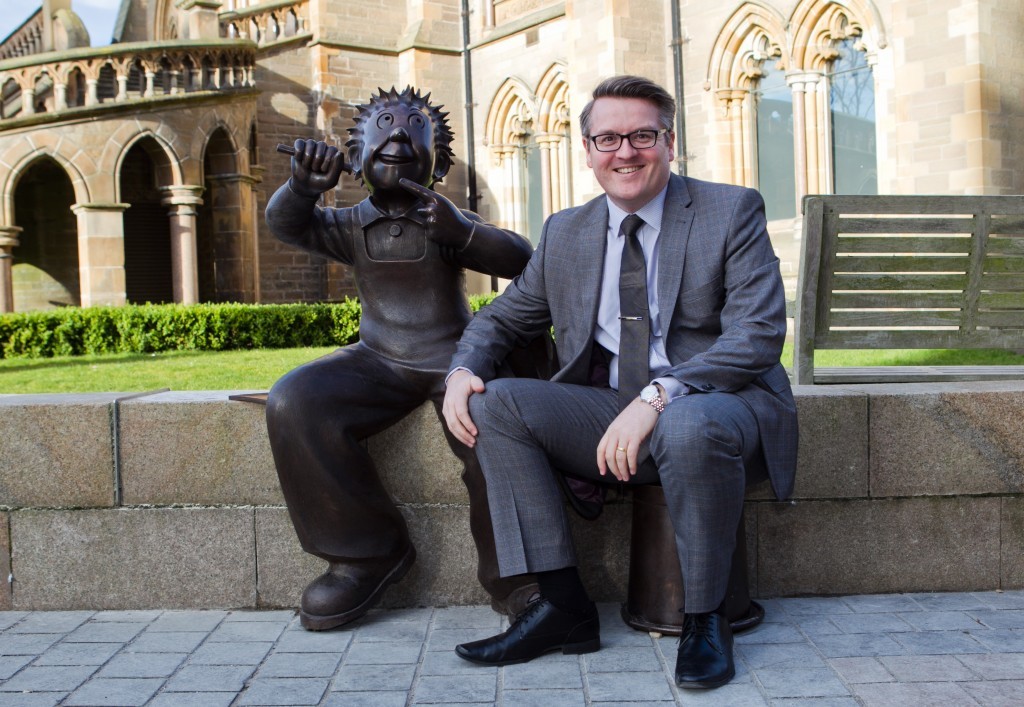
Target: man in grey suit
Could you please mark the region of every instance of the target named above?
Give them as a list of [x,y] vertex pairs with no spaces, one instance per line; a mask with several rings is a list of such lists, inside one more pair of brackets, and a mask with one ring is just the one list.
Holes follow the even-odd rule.
[[[685,613],[674,677],[682,688],[711,688],[727,683],[734,675],[731,629],[721,613],[746,486],[769,477],[778,498],[787,498],[794,484],[797,434],[795,403],[780,357],[786,329],[784,296],[779,266],[766,230],[763,199],[753,190],[672,175],[674,100],[663,88],[641,77],[620,76],[601,82],[580,116],[586,159],[606,195],[548,218],[540,243],[525,271],[466,328],[451,364],[443,410],[450,432],[476,451],[485,475],[502,576],[536,572],[541,596],[502,634],[456,647],[459,655],[478,664],[503,665],[528,661],[550,650],[584,654],[600,647],[598,615],[578,575],[568,519],[556,474],[598,481],[663,484],[683,575]],[[496,367],[512,346],[547,332],[553,325],[560,369],[551,380],[495,379]],[[635,280],[647,288],[641,304],[634,304]],[[646,357],[633,353],[639,332]]]

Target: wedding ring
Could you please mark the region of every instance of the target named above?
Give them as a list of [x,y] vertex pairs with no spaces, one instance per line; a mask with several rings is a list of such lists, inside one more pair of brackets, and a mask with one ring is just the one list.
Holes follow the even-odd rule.
[[627,452],[626,448],[619,446],[621,447],[617,447],[618,451],[625,453]]

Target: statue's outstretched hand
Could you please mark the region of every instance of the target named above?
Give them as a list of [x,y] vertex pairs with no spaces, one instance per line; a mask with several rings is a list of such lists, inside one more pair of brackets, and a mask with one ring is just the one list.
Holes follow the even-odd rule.
[[461,250],[469,243],[475,224],[469,219],[447,198],[430,189],[403,177],[399,183],[404,189],[418,198],[422,205],[417,211],[425,220],[427,225],[426,234],[427,238],[441,245]]
[[295,152],[291,159],[292,176],[290,182],[293,190],[304,195],[314,197],[335,187],[339,180],[341,172],[345,170],[344,156],[338,148],[321,141],[297,139],[294,144]]

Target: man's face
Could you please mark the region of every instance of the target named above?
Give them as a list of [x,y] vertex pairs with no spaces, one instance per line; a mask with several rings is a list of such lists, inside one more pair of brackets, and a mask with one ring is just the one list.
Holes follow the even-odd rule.
[[[613,152],[599,152],[588,138],[584,138],[588,166],[592,168],[599,183],[613,203],[628,212],[633,213],[653,199],[666,185],[670,176],[670,165],[673,154],[673,133],[666,133],[658,137],[654,147],[639,150],[632,147],[628,139],[623,139],[619,149]],[[640,129],[661,130],[657,107],[644,99],[603,97],[594,101],[590,121],[590,135],[594,136],[607,133],[628,134]]]
[[424,186],[430,187],[434,180],[433,172],[435,163],[434,128],[430,117],[420,110],[411,106],[392,106],[380,109],[369,115],[363,126],[363,145],[361,154],[362,178],[370,192],[400,190],[399,179],[404,177]]

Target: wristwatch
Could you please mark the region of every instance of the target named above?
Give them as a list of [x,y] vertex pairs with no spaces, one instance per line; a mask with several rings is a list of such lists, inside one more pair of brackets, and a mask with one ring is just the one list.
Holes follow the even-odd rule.
[[657,385],[648,385],[641,390],[639,395],[640,400],[652,406],[659,414],[664,411],[665,405]]

